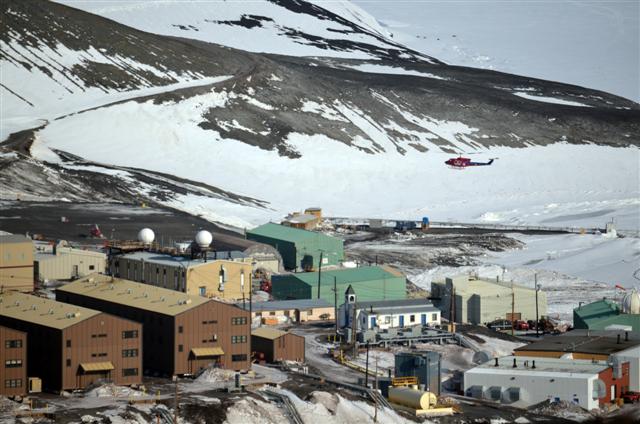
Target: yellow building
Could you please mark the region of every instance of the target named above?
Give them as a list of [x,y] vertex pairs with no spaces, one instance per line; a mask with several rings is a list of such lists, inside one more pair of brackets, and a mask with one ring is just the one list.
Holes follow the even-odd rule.
[[104,253],[95,251],[79,249],[69,247],[65,241],[61,241],[52,247],[51,252],[39,252],[35,254],[35,274],[40,281],[53,280],[68,280],[81,277],[93,273],[105,273],[107,257]]
[[34,290],[34,247],[31,239],[21,235],[0,235],[0,288],[2,291],[9,290],[16,290],[26,292],[30,292]]
[[179,291],[189,294],[213,298],[236,300],[242,300],[244,291],[245,298],[249,298],[252,270],[251,259],[239,252],[210,252],[207,259],[193,259],[183,256],[173,256],[166,254],[145,251],[132,253],[112,258],[109,268],[111,275],[118,277]]

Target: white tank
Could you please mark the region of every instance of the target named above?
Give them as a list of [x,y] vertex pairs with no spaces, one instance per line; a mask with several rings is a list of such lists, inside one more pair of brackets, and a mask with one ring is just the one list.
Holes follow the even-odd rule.
[[196,244],[201,248],[204,248],[209,247],[213,239],[213,237],[211,233],[205,230],[201,230],[196,234],[195,239]]
[[154,241],[155,237],[154,231],[149,228],[144,228],[138,232],[138,240],[143,243],[146,244],[150,244]]
[[623,313],[630,314],[640,314],[640,294],[635,288],[631,292],[624,296],[622,303],[622,309]]
[[405,387],[389,387],[389,400],[394,403],[416,409],[426,410],[435,407],[437,402],[437,398],[435,394],[431,392],[425,392]]

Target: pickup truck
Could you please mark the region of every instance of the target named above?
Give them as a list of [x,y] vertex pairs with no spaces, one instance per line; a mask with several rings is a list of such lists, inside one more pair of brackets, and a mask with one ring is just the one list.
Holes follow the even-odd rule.
[[640,392],[627,392],[622,395],[623,402],[626,403],[636,403],[640,402]]

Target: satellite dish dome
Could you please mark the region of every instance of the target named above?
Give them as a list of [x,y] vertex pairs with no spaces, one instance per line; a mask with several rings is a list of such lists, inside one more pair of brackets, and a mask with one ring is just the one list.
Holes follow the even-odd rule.
[[204,230],[201,230],[196,234],[195,239],[196,244],[201,248],[204,248],[209,247],[213,239],[213,238],[212,234],[208,231]]
[[640,293],[634,288],[631,292],[624,296],[622,303],[622,312],[628,314],[640,314]]
[[155,237],[154,231],[149,228],[145,228],[141,230],[140,230],[138,234],[138,240],[144,244],[150,244],[154,241]]

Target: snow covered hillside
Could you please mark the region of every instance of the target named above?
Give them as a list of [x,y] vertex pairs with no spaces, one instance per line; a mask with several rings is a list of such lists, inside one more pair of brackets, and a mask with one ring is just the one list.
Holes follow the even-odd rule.
[[452,64],[490,69],[578,85],[605,91],[640,102],[640,3],[636,1],[614,0],[580,1],[563,0],[543,1],[483,1],[471,0],[430,2],[353,0],[355,3],[377,18],[385,29],[393,34],[393,40]]
[[259,53],[270,53],[300,56],[322,56],[358,59],[384,59],[423,60],[436,63],[436,60],[394,42],[374,18],[349,1],[313,1],[291,0],[235,1],[222,2],[218,1],[152,0],[56,0],[61,3],[103,16],[131,27],[158,34],[195,39]]
[[[482,70],[449,66],[426,57],[412,56],[382,36],[372,19],[346,3],[326,5],[357,23],[306,2],[229,2],[212,12],[221,20],[240,19],[228,10],[265,13],[274,22],[266,35],[251,38],[271,47],[273,37],[298,45],[301,39],[282,36],[280,26],[292,24],[292,15],[322,23],[333,38],[320,38],[331,57],[301,57],[255,54],[190,39],[148,34],[55,2],[3,2],[2,135],[40,123],[42,128],[12,136],[2,147],[0,185],[4,197],[89,200],[93,197],[123,201],[145,199],[241,227],[254,225],[309,205],[322,205],[327,214],[368,217],[449,219],[521,223],[548,223],[599,226],[610,217],[619,217],[619,227],[637,229],[639,218],[639,163],[640,105],[619,97],[562,84]],[[101,6],[123,17],[144,13],[143,23],[209,41],[211,36],[225,31],[205,31],[193,23],[207,14],[211,3],[168,2],[128,2],[86,2],[86,8]],[[460,172],[449,169],[442,162],[459,152],[477,153],[477,158],[499,157],[493,166]],[[262,27],[220,23],[215,25],[249,32]],[[383,44],[354,49],[364,36]],[[353,40],[347,49],[336,48],[335,37]],[[175,25],[193,25],[199,30],[185,30],[168,25],[180,16]],[[296,26],[316,31],[319,25]],[[365,51],[368,60],[355,60]]]

